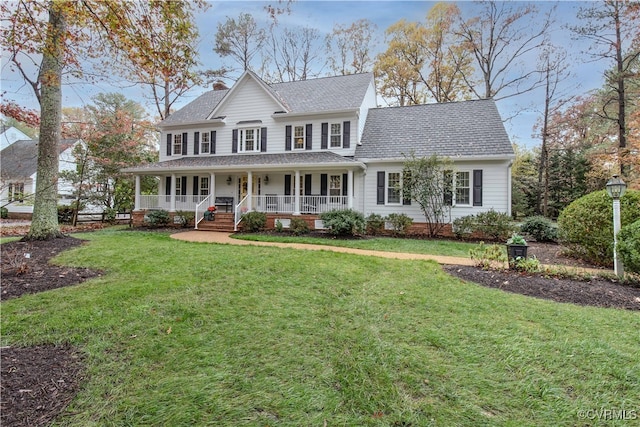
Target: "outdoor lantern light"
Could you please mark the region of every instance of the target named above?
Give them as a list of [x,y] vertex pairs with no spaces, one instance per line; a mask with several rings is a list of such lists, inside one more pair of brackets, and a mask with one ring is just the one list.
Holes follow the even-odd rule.
[[228,176],[227,181],[226,179],[227,185],[231,185],[232,181],[232,177],[230,176]]
[[267,174],[264,179],[264,184],[267,185],[269,184],[269,178]]
[[626,190],[626,185],[624,181],[617,176],[619,175],[613,175],[612,179],[607,182],[606,187],[607,192],[612,199],[617,199],[621,198],[624,194]]
[[606,187],[607,192],[613,200],[613,222],[614,244],[613,253],[614,251],[614,271],[617,276],[623,277],[624,273],[624,267],[622,261],[618,259],[617,252],[617,235],[619,232],[621,227],[620,208],[620,199],[624,194],[626,190],[626,184],[617,175],[613,175],[612,179],[607,182]]

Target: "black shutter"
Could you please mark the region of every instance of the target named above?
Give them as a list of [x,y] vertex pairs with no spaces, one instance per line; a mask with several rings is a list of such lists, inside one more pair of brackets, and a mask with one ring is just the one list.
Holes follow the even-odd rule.
[[170,133],[168,134],[167,135],[166,154],[167,156],[171,156],[172,154],[172,134]]
[[402,175],[403,179],[403,188],[402,193],[403,201],[403,205],[411,205],[411,193],[410,189],[411,181],[411,173],[409,170],[405,170]]
[[181,177],[181,193],[184,197],[186,195],[187,189],[187,177]]
[[453,171],[444,171],[444,206],[453,206]]
[[292,128],[291,124],[286,126],[285,135],[285,150],[287,151],[291,151],[292,147]]
[[344,122],[343,123],[343,148],[350,148],[350,121],[346,121]]
[[343,196],[347,196],[348,188],[348,181],[347,183],[348,178],[348,174],[344,173],[342,176],[342,194]]
[[194,153],[195,155],[199,154],[199,149],[200,133],[198,132],[194,132]]
[[327,149],[328,147],[328,123],[322,123],[321,126],[321,149]]
[[188,133],[183,133],[182,136],[182,155],[187,155],[188,149],[187,141],[188,137]]
[[304,176],[304,194],[307,195],[311,195],[312,183],[312,175],[308,174]]
[[385,173],[384,171],[381,171],[377,172],[377,204],[380,205],[384,205],[385,203]]
[[289,174],[288,174],[284,176],[284,191],[285,195],[289,196],[292,194],[291,187],[292,176]]
[[326,174],[321,174],[321,186],[320,195],[322,196],[326,196],[328,193],[328,175]]
[[193,195],[198,195],[199,193],[199,178],[198,176],[194,176],[193,179]]
[[165,181],[165,192],[166,196],[170,196],[171,194],[172,181],[172,177],[170,176],[166,176]]
[[262,127],[261,130],[261,146],[260,151],[262,152],[266,152],[267,150],[267,129],[266,127]]
[[238,151],[238,131],[237,129],[233,129],[232,132],[232,153],[237,153]]
[[312,150],[312,124],[307,124],[306,127],[305,135],[306,143],[306,150]]
[[473,206],[482,206],[483,204],[482,198],[483,198],[483,170],[473,170]]
[[216,131],[211,131],[210,134],[210,154],[215,154],[216,150]]

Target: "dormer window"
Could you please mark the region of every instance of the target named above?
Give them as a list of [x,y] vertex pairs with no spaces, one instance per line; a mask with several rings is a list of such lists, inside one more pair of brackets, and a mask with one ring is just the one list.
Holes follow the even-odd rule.
[[249,128],[245,129],[239,129],[239,152],[260,152],[260,128]]
[[296,149],[305,149],[305,130],[304,126],[295,126],[294,129],[294,143],[293,148]]

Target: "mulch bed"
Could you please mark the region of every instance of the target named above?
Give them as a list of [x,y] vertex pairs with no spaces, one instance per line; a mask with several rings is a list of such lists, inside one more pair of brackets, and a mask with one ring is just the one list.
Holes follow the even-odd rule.
[[[44,345],[28,347],[1,347],[1,383],[0,424],[4,426],[48,426],[75,396],[83,379],[83,364],[80,350],[69,345]],[[540,298],[583,305],[632,310],[640,310],[640,288],[622,285],[611,280],[596,278],[587,281],[574,279],[545,277],[541,275],[526,275],[513,271],[485,271],[476,267],[448,266],[444,269],[454,276],[486,286]],[[71,236],[42,242],[11,242],[3,244],[1,248],[2,280],[0,294],[0,300],[15,298],[27,293],[34,293],[77,284],[90,278],[100,276],[101,272],[83,268],[60,267],[49,264],[49,260],[60,252],[81,245],[82,241]],[[564,256],[559,245],[531,243],[528,254],[535,255],[543,264],[560,264],[579,267],[594,267]]]

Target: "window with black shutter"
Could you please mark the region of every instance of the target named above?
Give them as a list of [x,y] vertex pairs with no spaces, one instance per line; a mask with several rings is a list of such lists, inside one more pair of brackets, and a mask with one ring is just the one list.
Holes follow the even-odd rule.
[[194,132],[194,155],[200,154],[199,153],[200,134],[200,132]]
[[381,171],[377,172],[377,204],[380,205],[384,205],[385,203],[385,179],[386,181],[385,173],[384,171]]
[[344,122],[343,123],[343,148],[350,148],[350,121],[346,121]]
[[328,123],[322,123],[321,126],[321,149],[327,149],[328,147]]
[[267,129],[266,127],[262,127],[260,133],[260,151],[262,152],[266,152],[267,150]]
[[482,197],[483,199],[483,170],[473,170],[473,206],[482,206],[483,202]]
[[166,146],[166,154],[167,156],[171,156],[172,154],[172,135],[170,132],[168,135],[167,133]]
[[287,125],[285,129],[285,150],[287,151],[291,151],[292,149],[292,127],[291,125]]

